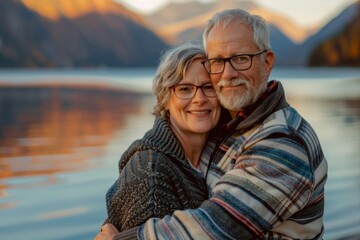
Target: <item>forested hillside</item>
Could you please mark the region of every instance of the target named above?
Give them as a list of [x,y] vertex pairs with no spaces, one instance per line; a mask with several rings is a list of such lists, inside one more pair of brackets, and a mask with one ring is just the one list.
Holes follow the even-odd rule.
[[317,47],[313,51],[309,59],[308,66],[339,66],[360,67],[360,7],[355,19],[342,29],[344,30],[327,40],[323,42]]

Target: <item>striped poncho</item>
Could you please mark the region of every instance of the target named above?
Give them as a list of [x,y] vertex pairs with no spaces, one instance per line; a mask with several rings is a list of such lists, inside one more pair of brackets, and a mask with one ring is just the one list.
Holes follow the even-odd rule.
[[209,143],[202,157],[201,169],[206,176],[210,196],[199,208],[182,211],[176,211],[170,216],[149,219],[144,225],[119,234],[114,239],[129,239],[134,237],[140,239],[322,239],[323,234],[324,188],[327,176],[327,164],[317,137],[310,125],[300,116],[298,112],[286,103],[282,85],[278,83],[275,91],[253,109],[245,119],[239,118],[230,124],[229,133],[219,144],[214,141]]

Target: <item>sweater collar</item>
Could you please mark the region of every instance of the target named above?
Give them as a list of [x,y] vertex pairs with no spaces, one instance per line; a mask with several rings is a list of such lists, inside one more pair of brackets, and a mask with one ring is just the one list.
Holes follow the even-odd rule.
[[179,162],[183,162],[183,164],[190,164],[186,161],[184,161],[186,157],[180,143],[177,139],[173,133],[167,120],[160,118],[156,118],[152,129],[151,129],[145,133],[144,137],[133,142],[129,147],[122,155],[119,162],[119,166],[120,172],[134,154],[139,151],[154,150],[152,151],[160,152],[167,156],[177,160]]
[[166,119],[156,117],[154,123],[153,128],[146,133],[142,139],[145,145],[149,147],[157,149],[167,154],[174,156],[178,158],[185,158],[185,155],[181,145],[171,129],[170,125]]

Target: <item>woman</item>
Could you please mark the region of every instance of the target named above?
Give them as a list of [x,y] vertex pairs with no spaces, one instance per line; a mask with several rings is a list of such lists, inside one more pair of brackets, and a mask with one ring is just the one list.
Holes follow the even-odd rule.
[[108,191],[106,197],[108,216],[107,221],[116,227],[106,224],[95,239],[112,239],[117,230],[121,231],[141,224],[151,217],[162,217],[179,209],[197,208],[207,197],[207,188],[201,173],[197,168],[199,163],[200,156],[209,135],[209,131],[215,127],[219,120],[221,109],[208,74],[200,63],[205,57],[205,53],[199,46],[188,43],[171,49],[165,53],[157,70],[153,84],[153,92],[157,98],[157,102],[154,108],[155,122],[153,128],[146,133],[143,138],[134,142],[122,156],[119,162],[120,175],[118,179]]

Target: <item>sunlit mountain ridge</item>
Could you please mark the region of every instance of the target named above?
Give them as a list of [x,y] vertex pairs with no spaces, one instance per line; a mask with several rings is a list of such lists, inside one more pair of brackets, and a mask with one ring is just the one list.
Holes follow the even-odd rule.
[[[308,36],[314,32],[314,28],[305,28],[300,26],[282,14],[269,10],[260,6],[253,1],[226,0],[228,1],[216,1],[208,3],[203,3],[192,1],[181,3],[170,3],[157,11],[147,16],[149,20],[153,25],[153,30],[163,36],[171,42],[176,41],[179,35],[182,35],[183,40],[188,40],[186,36],[182,33],[188,29],[203,28],[208,19],[215,13],[222,10],[234,8],[240,8],[248,11],[253,14],[259,15],[266,19],[271,24],[276,26],[288,37],[295,43],[299,43],[305,40]],[[189,34],[189,38],[194,37]]]
[[53,20],[57,20],[62,17],[71,18],[75,18],[80,17],[84,15],[92,13],[107,14],[118,14],[139,22],[144,22],[143,17],[132,12],[125,8],[121,5],[116,3],[111,0],[73,0],[69,1],[59,0],[21,0],[22,3],[29,9],[34,11],[40,15]]

